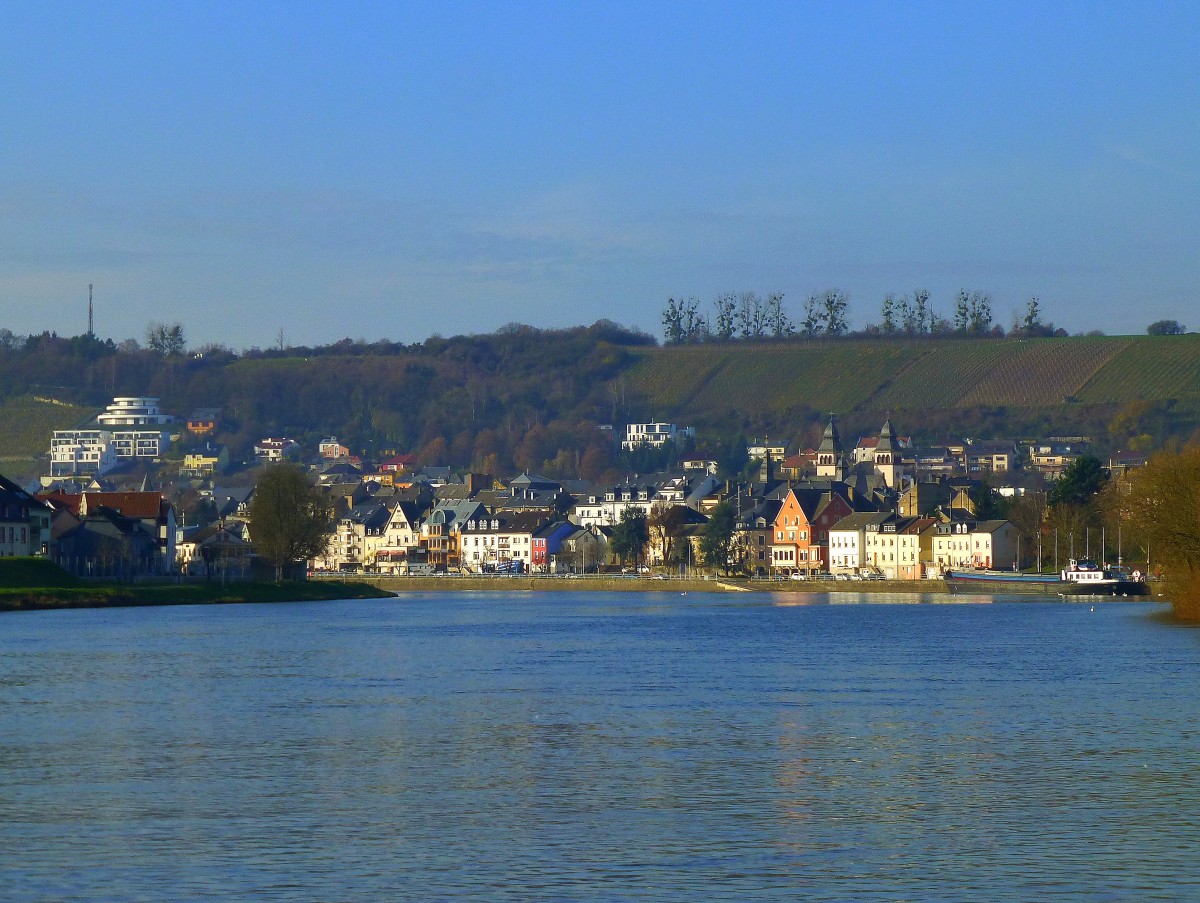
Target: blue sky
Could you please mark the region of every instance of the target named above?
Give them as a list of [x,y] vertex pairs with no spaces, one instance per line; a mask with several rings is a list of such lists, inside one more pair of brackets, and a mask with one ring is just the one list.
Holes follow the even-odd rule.
[[192,344],[258,345],[331,342],[343,337],[419,341],[434,333],[488,332],[511,320],[556,327],[610,318],[657,333],[667,296],[780,290],[796,318],[807,294],[835,286],[849,294],[852,325],[878,320],[882,295],[927,288],[944,314],[958,289],[989,291],[1003,324],[1036,293],[1049,319],[1070,330],[1136,334],[1161,317],[1200,327],[1200,4],[1021,3],[806,3],[74,4],[50,2],[9,9],[0,42],[0,325],[17,332],[85,330],[87,285],[95,283],[98,335],[140,338],[149,320],[182,321]]

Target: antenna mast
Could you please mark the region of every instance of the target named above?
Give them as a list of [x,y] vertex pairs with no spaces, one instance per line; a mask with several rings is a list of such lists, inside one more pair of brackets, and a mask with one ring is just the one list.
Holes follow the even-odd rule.
[[88,320],[88,335],[94,338],[93,300],[93,285],[89,284]]

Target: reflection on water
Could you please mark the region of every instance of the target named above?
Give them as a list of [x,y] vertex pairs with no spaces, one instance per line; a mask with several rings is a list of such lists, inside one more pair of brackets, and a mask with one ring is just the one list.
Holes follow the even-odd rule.
[[22,613],[0,618],[0,830],[7,853],[0,886],[4,900],[237,898],[373,900],[394,898],[701,899],[1195,899],[1200,891],[1191,845],[1200,809],[1196,772],[1198,633],[1163,623],[1148,603],[937,605],[947,597],[908,597],[893,604],[847,604],[858,596],[665,595],[442,595],[353,603]]

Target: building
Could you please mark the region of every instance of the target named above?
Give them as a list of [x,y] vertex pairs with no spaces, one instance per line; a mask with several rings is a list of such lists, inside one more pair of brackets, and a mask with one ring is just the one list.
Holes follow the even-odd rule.
[[186,429],[194,435],[206,435],[214,433],[220,420],[220,408],[197,408],[186,420]]
[[283,461],[287,456],[299,453],[300,447],[295,440],[285,437],[269,437],[261,440],[254,445],[254,454],[259,460],[272,463]]
[[115,397],[112,403],[108,405],[105,412],[97,416],[96,421],[103,428],[113,428],[155,426],[161,427],[174,423],[174,418],[159,411],[159,399],[155,397]]
[[984,521],[957,521],[937,524],[933,539],[932,556],[933,562],[943,573],[946,568],[963,569],[1009,569],[1018,564],[1019,544],[1019,532],[1014,525],[1005,520]]
[[174,422],[174,417],[160,413],[158,397],[116,397],[106,410],[95,418],[95,423],[76,430],[56,430],[53,435],[51,449],[51,476],[60,477],[88,474],[100,475],[127,460],[159,458],[170,446],[170,437],[164,427]]
[[52,510],[49,506],[4,477],[0,475],[0,557],[46,555],[50,552]]
[[533,536],[548,522],[541,512],[497,512],[489,515],[482,514],[465,522],[460,530],[460,565],[474,572],[510,569],[518,561],[517,570],[529,572],[533,563]]
[[835,480],[840,481],[845,479],[847,468],[845,455],[840,436],[834,418],[831,416],[823,434],[822,440],[817,450],[816,461],[816,474],[818,478]]
[[670,423],[655,422],[651,423],[632,423],[627,425],[625,439],[622,443],[622,447],[627,450],[632,450],[640,446],[661,447],[669,441],[677,444],[685,439],[694,439],[695,433],[692,427],[680,427]]
[[86,475],[103,475],[118,465],[115,445],[110,431],[95,429],[80,429],[76,430],[56,430],[53,434],[50,452],[52,477],[66,477]]
[[183,474],[198,476],[210,476],[216,473],[223,472],[229,467],[229,457],[227,449],[223,446],[206,443],[204,447],[195,450],[185,455],[182,467]]
[[350,454],[350,449],[346,446],[340,443],[334,435],[321,441],[318,446],[318,453],[321,458],[334,460],[342,458],[348,458]]
[[854,512],[850,502],[839,492],[814,488],[788,487],[772,526],[774,536],[771,547],[771,567],[776,572],[797,572],[809,574],[828,570],[830,529],[839,521]]

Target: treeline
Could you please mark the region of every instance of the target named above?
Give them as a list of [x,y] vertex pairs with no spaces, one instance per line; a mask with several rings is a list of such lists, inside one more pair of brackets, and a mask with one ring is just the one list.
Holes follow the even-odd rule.
[[918,288],[910,295],[887,294],[881,303],[879,323],[869,323],[860,331],[850,331],[847,319],[849,300],[844,293],[834,288],[810,295],[804,302],[801,319],[794,321],[784,306],[784,294],[775,290],[764,296],[752,291],[718,294],[706,308],[697,297],[669,298],[660,316],[666,345],[719,341],[781,339],[798,336],[805,338],[872,337],[1017,337],[1066,336],[1067,332],[1044,320],[1040,298],[1029,299],[1022,316],[1015,316],[1008,330],[995,321],[992,296],[986,292],[961,290],[955,298],[950,316],[941,316],[934,310],[928,290]]

